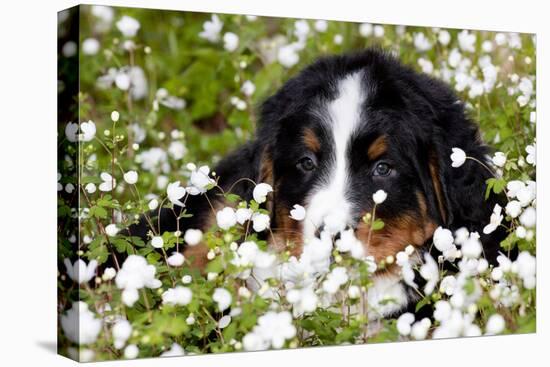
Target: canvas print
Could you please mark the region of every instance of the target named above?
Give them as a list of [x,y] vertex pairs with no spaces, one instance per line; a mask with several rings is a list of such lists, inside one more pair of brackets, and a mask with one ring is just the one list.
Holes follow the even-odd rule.
[[525,333],[536,332],[536,38],[533,34],[222,14],[84,5],[59,12],[58,69],[58,353],[80,361],[95,361],[174,356]]

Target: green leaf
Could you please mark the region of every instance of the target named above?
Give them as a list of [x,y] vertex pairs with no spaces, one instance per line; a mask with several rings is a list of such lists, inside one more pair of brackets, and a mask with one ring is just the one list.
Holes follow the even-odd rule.
[[376,231],[379,230],[383,229],[385,225],[383,221],[382,220],[378,218],[372,224],[371,228]]
[[92,206],[90,209],[89,215],[99,219],[103,219],[107,218],[108,214],[107,210],[100,206]]
[[431,298],[429,297],[425,297],[417,303],[415,308],[415,312],[417,312],[423,307],[431,303]]
[[241,198],[238,195],[229,193],[230,194],[226,194],[225,197],[228,201],[233,203],[238,201]]

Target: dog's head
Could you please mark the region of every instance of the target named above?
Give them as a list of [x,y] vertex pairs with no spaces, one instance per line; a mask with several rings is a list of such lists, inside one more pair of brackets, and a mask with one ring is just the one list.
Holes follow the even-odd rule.
[[[460,147],[471,157],[484,161],[488,150],[480,138],[477,126],[465,116],[463,105],[446,84],[414,71],[387,54],[376,50],[368,50],[359,54],[338,56],[321,59],[290,80],[263,104],[255,148],[258,158],[258,179],[273,184],[274,193],[269,205],[273,213],[272,224],[276,245],[290,247],[291,252],[299,253],[303,243],[314,236],[325,226],[334,231],[353,228],[358,238],[364,243],[366,252],[380,260],[401,250],[409,244],[422,247],[440,224],[451,229],[464,226],[475,231],[488,222],[492,206],[484,200],[484,184],[490,173],[471,159],[459,168],[451,167],[450,153],[453,147]],[[376,217],[385,221],[384,229],[370,232],[371,226],[361,219],[374,208],[373,195],[378,189],[388,193],[386,201],[376,207]],[[290,219],[289,213],[295,203],[306,207],[306,219],[300,222]]]

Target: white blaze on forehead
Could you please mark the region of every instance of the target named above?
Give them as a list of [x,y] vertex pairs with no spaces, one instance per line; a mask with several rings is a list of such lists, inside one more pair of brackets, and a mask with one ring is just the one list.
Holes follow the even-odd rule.
[[304,225],[304,239],[307,240],[315,235],[315,230],[324,224],[326,229],[334,234],[344,229],[350,221],[351,206],[346,197],[347,183],[349,165],[347,161],[347,151],[350,139],[361,119],[361,106],[365,99],[361,79],[362,74],[357,72],[347,76],[338,83],[336,98],[326,105],[326,110],[320,113],[325,114],[324,119],[328,125],[328,130],[332,132],[334,143],[334,159],[330,166],[330,173],[323,186],[317,188],[309,198],[309,203],[307,207],[307,215]]

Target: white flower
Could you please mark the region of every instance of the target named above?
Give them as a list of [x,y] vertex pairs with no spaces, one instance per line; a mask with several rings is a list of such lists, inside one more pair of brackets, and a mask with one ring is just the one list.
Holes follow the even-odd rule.
[[140,28],[140,23],[135,19],[129,16],[124,15],[116,24],[117,29],[126,37],[134,37],[137,33]]
[[164,246],[164,242],[162,237],[160,236],[154,236],[151,241],[151,245],[155,248],[161,248]]
[[406,312],[408,313],[404,313],[397,319],[396,326],[398,331],[400,335],[406,336],[410,334],[411,332],[411,326],[415,319],[414,315],[412,313]]
[[224,315],[218,322],[218,328],[221,329],[222,329],[228,326],[231,322],[231,316],[229,315]]
[[377,190],[373,195],[372,197],[375,204],[379,204],[383,203],[386,199],[387,197],[387,193],[383,190]]
[[203,31],[199,32],[199,37],[207,40],[213,43],[218,42],[221,31],[223,27],[223,23],[216,14],[212,14],[211,20],[207,21],[203,24]]
[[254,84],[250,80],[246,80],[243,84],[241,88],[241,92],[246,96],[251,96],[254,92],[256,88]]
[[385,32],[384,29],[385,28],[381,25],[375,25],[373,29],[375,38],[376,37],[383,37]]
[[316,20],[314,24],[314,28],[317,32],[324,33],[328,28],[328,22],[325,20]]
[[521,224],[527,228],[531,228],[535,226],[536,224],[536,209],[530,206],[526,208],[520,216],[519,219]]
[[486,325],[486,335],[494,335],[499,334],[504,330],[505,326],[505,321],[503,317],[499,314],[494,314],[489,317],[489,318]]
[[194,246],[198,244],[199,244],[202,239],[203,234],[201,230],[197,229],[187,229],[184,235],[184,241],[190,246]]
[[290,218],[291,218],[297,221],[301,221],[305,219],[306,215],[306,212],[304,207],[300,205],[296,204],[295,203],[292,210],[290,210]]
[[527,232],[526,228],[522,226],[518,226],[516,229],[515,233],[518,238],[522,238],[522,239],[526,237],[527,233]]
[[512,198],[516,197],[518,193],[525,185],[522,181],[517,180],[513,180],[508,182],[506,187],[507,189],[507,196],[511,198]]
[[102,328],[102,323],[101,319],[95,318],[95,314],[88,309],[88,305],[80,300],[79,302],[73,302],[71,309],[70,309],[60,317],[61,326],[67,338],[71,341],[81,345],[91,344],[95,342]]
[[181,280],[183,284],[190,284],[192,281],[192,276],[190,275],[184,275]]
[[487,53],[489,53],[493,51],[493,43],[491,41],[487,40],[482,42],[482,50]]
[[453,148],[452,149],[452,153],[450,157],[452,161],[452,167],[456,167],[455,168],[459,167],[463,165],[466,159],[466,154],[462,149],[455,147]]
[[186,324],[189,325],[193,325],[195,323],[195,319],[193,315],[189,315],[186,319]]
[[348,297],[351,299],[357,299],[360,297],[361,293],[359,286],[353,285],[348,288]]
[[96,127],[94,122],[90,120],[88,122],[84,122],[80,124],[80,129],[82,133],[81,138],[81,140],[87,142],[91,141],[95,137],[96,131]]
[[482,248],[481,242],[479,241],[479,237],[475,235],[470,235],[468,239],[462,244],[461,251],[463,257],[471,259],[478,259],[481,254],[483,249]]
[[82,50],[85,55],[96,55],[100,48],[100,44],[98,40],[94,38],[86,38],[82,43]]
[[463,51],[470,52],[474,52],[475,50],[476,36],[474,33],[471,33],[467,30],[462,30],[458,35],[458,40],[459,46]]
[[521,186],[517,191],[515,196],[516,196],[522,207],[528,206],[535,198],[536,196],[536,183],[533,181],[529,181],[528,180],[527,185],[521,185]]
[[364,257],[364,251],[362,242],[355,237],[354,229],[349,229],[340,232],[340,238],[335,241],[335,245],[338,251],[345,253],[350,252],[353,258],[359,259]]
[[109,236],[116,236],[119,231],[119,229],[116,224],[110,224],[105,227],[105,233]]
[[114,268],[110,267],[109,267],[105,269],[102,276],[102,280],[104,281],[108,281],[114,279],[116,275],[116,271]]
[[154,289],[159,288],[162,284],[159,279],[155,279],[156,268],[152,265],[149,265],[143,256],[135,255],[129,255],[127,259],[124,262],[115,279],[116,284],[119,289],[124,289],[122,296],[123,296],[123,301],[127,306],[131,307],[139,297],[137,290],[145,287]]
[[273,189],[269,184],[265,183],[258,183],[260,184],[256,185],[253,191],[253,197],[255,201],[259,204],[264,203],[268,194],[269,193],[273,191]]
[[79,259],[72,264],[68,258],[64,258],[64,262],[66,269],[68,277],[80,284],[87,283],[94,278],[96,269],[98,264],[96,260],[91,260],[88,265],[81,259]]
[[99,190],[104,192],[108,192],[112,190],[115,186],[116,188],[116,181],[110,174],[106,172],[101,172],[100,177],[102,181],[99,186]]
[[197,169],[196,168],[192,170],[189,182],[190,186],[187,188],[187,192],[192,195],[198,195],[204,193],[208,190],[208,186],[213,184],[216,182],[211,178],[209,177],[210,169],[208,166],[202,166]]
[[122,302],[129,307],[132,307],[135,302],[139,299],[139,294],[137,290],[137,289],[132,288],[128,288],[123,290],[121,297]]
[[439,289],[441,293],[442,292],[448,295],[448,296],[452,296],[454,293],[456,288],[457,280],[455,276],[451,275],[446,275],[441,281]]
[[159,356],[164,357],[169,357],[184,356],[185,354],[185,350],[178,344],[177,343],[173,343],[170,349],[164,352]]
[[373,25],[369,23],[362,23],[359,27],[359,31],[360,35],[364,37],[368,37],[372,35],[373,31]]
[[516,265],[515,266],[517,273],[524,283],[524,287],[528,289],[534,289],[536,285],[536,258],[526,251],[522,251],[515,262],[512,266]]
[[163,149],[156,147],[143,151],[136,156],[136,162],[141,164],[142,169],[148,171],[157,173],[161,170],[166,173],[170,167],[168,163],[168,158],[167,154]]
[[425,253],[424,256],[425,262],[420,268],[420,274],[427,282],[424,288],[424,292],[427,296],[432,293],[439,278],[439,270],[436,262],[429,253]]
[[[277,349],[279,349],[283,347],[286,340],[293,338],[296,334],[296,329],[292,322],[292,315],[286,311],[279,312],[269,311],[258,318],[258,323],[253,329],[252,333],[247,334],[243,340],[245,350],[257,350],[266,349],[270,347]],[[253,334],[254,343],[250,340],[245,340],[249,334]]]
[[442,322],[442,321],[446,320],[450,317],[452,309],[452,308],[449,302],[444,300],[440,300],[435,303],[435,309],[433,315],[435,320]]
[[108,6],[103,6],[95,5],[91,7],[91,12],[97,19],[98,23],[95,28],[98,32],[103,32],[109,29],[114,18],[114,9]]
[[532,164],[530,165],[536,166],[536,145],[534,142],[532,145],[528,145],[525,149],[527,155],[526,159],[527,163]]
[[182,256],[182,254],[178,252],[174,252],[171,256],[167,258],[167,262],[170,266],[174,267],[178,267],[182,265],[183,265],[185,259],[183,254]]
[[170,288],[164,292],[163,292],[162,296],[162,300],[163,304],[177,305],[184,306],[189,304],[192,298],[192,292],[189,288],[181,286],[177,286],[174,288]]
[[114,341],[114,345],[116,349],[122,349],[131,335],[133,329],[130,323],[125,319],[119,319],[115,324],[112,329],[112,334]]
[[429,50],[433,47],[431,43],[425,35],[424,33],[420,32],[414,34],[413,39],[415,48],[420,52],[424,52]]
[[226,32],[223,37],[224,45],[224,49],[229,52],[231,52],[235,51],[238,47],[239,43],[239,38],[236,34],[231,32]]
[[522,107],[526,106],[529,102],[529,97],[524,95],[521,95],[517,97],[517,101],[519,106]]
[[440,226],[435,231],[433,235],[433,239],[434,245],[436,249],[443,253],[455,247],[453,243],[454,239],[451,231]]
[[247,208],[238,208],[236,212],[237,222],[242,225],[247,221],[251,219],[253,212],[251,209]]
[[287,292],[287,299],[293,306],[293,311],[295,316],[298,316],[308,312],[313,312],[317,308],[318,298],[313,289],[314,288],[310,286],[302,289],[292,289]]
[[529,121],[532,123],[536,123],[536,111],[532,111],[531,110],[530,115]]
[[253,227],[254,231],[259,232],[261,232],[269,228],[270,224],[270,219],[269,215],[261,213],[254,213],[252,217]]
[[438,34],[438,41],[444,46],[448,45],[451,39],[450,33],[449,32],[445,30],[441,30]]
[[335,267],[327,276],[325,280],[322,285],[324,291],[330,294],[333,294],[337,292],[341,286],[347,282],[349,278],[346,268],[342,267]]
[[177,160],[181,160],[187,153],[187,149],[184,144],[180,141],[172,141],[169,146],[168,148],[168,152],[173,159]]
[[333,39],[334,44],[339,45],[341,45],[343,41],[343,36],[340,34],[336,34]]
[[423,72],[427,74],[431,74],[433,71],[433,65],[431,61],[427,59],[423,58],[419,58],[418,60],[418,64],[419,64]]
[[501,46],[505,44],[506,42],[506,35],[503,33],[497,33],[495,36],[495,41],[497,45]]
[[85,190],[90,194],[94,194],[92,193],[96,192],[96,185],[93,183],[88,183],[87,185],[86,183]]
[[213,294],[212,298],[217,304],[219,311],[222,312],[227,309],[231,305],[232,301],[232,297],[230,292],[223,288],[216,288]]
[[153,199],[148,203],[148,207],[150,210],[154,210],[158,208],[159,203],[157,199]]
[[518,88],[521,92],[523,94],[528,97],[529,97],[533,94],[534,88],[533,82],[529,78],[525,77],[522,77],[518,85]]
[[428,333],[429,329],[431,325],[431,322],[429,318],[423,318],[422,320],[417,322],[412,325],[411,334],[412,338],[416,340],[424,340],[426,337]]
[[485,234],[489,234],[495,231],[501,223],[503,219],[503,215],[501,214],[502,210],[501,206],[497,204],[495,204],[495,206],[493,210],[493,212],[490,218],[490,223],[484,227],[483,232]]
[[516,218],[520,215],[522,210],[522,206],[520,202],[516,200],[512,200],[507,203],[505,210],[506,210],[506,214],[507,214],[512,218]]
[[125,181],[129,184],[135,184],[138,180],[138,175],[136,171],[130,170],[132,171],[127,171],[123,176]]
[[169,201],[173,203],[174,205],[178,205],[182,207],[185,206],[179,199],[183,198],[186,193],[186,189],[184,187],[180,186],[180,181],[176,181],[176,182],[168,184],[167,190],[167,194]]
[[134,344],[129,344],[124,350],[124,358],[127,359],[136,359],[139,353],[139,348]]
[[297,52],[297,48],[295,44],[289,44],[279,48],[277,54],[277,58],[280,64],[287,68],[290,68],[295,65],[299,62],[299,56]]
[[237,221],[236,214],[234,209],[229,207],[226,207],[216,213],[216,217],[217,225],[222,229],[227,230],[235,225]]
[[507,159],[505,154],[502,152],[496,152],[493,157],[492,160],[493,164],[498,167],[503,167],[505,164]]

